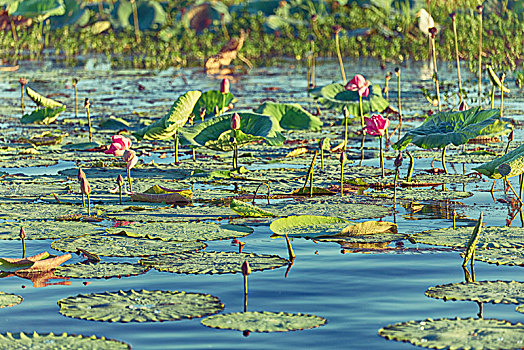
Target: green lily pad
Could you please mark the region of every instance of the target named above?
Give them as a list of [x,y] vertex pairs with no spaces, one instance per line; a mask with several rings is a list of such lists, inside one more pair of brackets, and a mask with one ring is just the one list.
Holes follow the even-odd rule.
[[338,234],[351,223],[347,220],[335,217],[308,215],[300,215],[296,216],[291,216],[273,221],[270,226],[271,231],[279,235],[284,235],[284,233],[291,237],[298,237],[315,238],[318,236],[325,236]]
[[476,249],[475,254],[475,260],[482,261],[487,263],[499,265],[518,266],[524,266],[524,249],[520,248],[511,248],[489,249]]
[[[318,98],[318,101],[328,108],[332,108],[338,111],[342,111],[344,107],[347,107],[350,115],[356,116],[360,116],[359,99],[359,95],[357,91],[347,91],[342,83],[334,83],[311,90],[310,92],[313,96]],[[388,107],[389,103],[382,96],[382,92],[380,86],[376,85],[371,85],[368,97],[362,97],[362,108],[364,114],[368,114],[371,112],[382,112]]]
[[323,325],[327,323],[326,319],[319,316],[299,313],[295,314],[280,312],[265,312],[241,312],[217,315],[205,318],[201,322],[204,326],[221,329],[229,329],[241,331],[258,332],[283,332],[301,330],[315,328]]
[[244,261],[248,261],[252,271],[259,271],[269,269],[273,269],[289,264],[288,260],[276,255],[262,255],[251,253],[223,252],[209,252],[201,251],[199,252],[191,252],[181,253],[174,255],[166,255],[150,257],[140,260],[139,263],[143,265],[150,266],[156,270],[168,272],[188,274],[212,274],[241,273],[241,267]]
[[85,294],[73,296],[59,300],[60,313],[68,317],[90,320],[112,322],[158,322],[197,318],[217,313],[223,310],[224,306],[216,296],[197,293],[188,293],[181,291],[164,291],[158,290],[152,291],[144,290],[138,291],[131,290],[125,291]]
[[77,263],[79,264],[64,265],[57,268],[54,272],[55,276],[67,278],[81,278],[85,279],[92,278],[105,278],[105,279],[117,277],[126,277],[139,275],[145,273],[149,268],[139,264],[123,263]]
[[506,164],[510,166],[510,173],[506,176],[509,177],[519,175],[524,172],[524,145],[522,145],[517,148],[513,150],[502,156],[492,160],[480,166],[473,169],[491,178],[498,179],[502,178],[502,176],[499,172],[499,165]]
[[[13,306],[19,304],[23,301],[23,297],[13,294],[0,292],[0,308],[12,307]],[[0,343],[1,345],[1,340]]]
[[499,118],[500,111],[497,109],[483,110],[479,107],[465,111],[447,112],[440,112],[429,116],[422,125],[414,129],[408,130],[400,140],[391,147],[396,150],[403,150],[409,143],[413,143],[419,147],[427,149],[434,148],[443,148],[450,144],[457,146],[465,144],[470,140],[478,136],[496,136],[508,134],[512,129],[512,125],[506,120]]
[[269,102],[265,102],[255,110],[256,113],[273,116],[279,121],[280,125],[283,129],[306,130],[310,130],[317,131],[321,130],[323,123],[319,118],[306,111],[298,104],[290,104]]
[[[52,220],[61,216],[70,216],[80,214],[87,215],[87,209],[77,205],[67,205],[44,203],[9,203],[9,204],[0,204],[0,217],[19,220]],[[92,212],[91,214],[102,214],[100,213]]]
[[201,95],[201,91],[188,91],[174,102],[169,112],[165,116],[148,126],[135,132],[134,136],[141,140],[143,139],[148,140],[162,140],[172,138],[176,131],[185,125],[194,107]]
[[4,222],[0,228],[0,239],[15,240],[19,239],[20,228],[23,227],[27,235],[26,239],[29,240],[54,239],[64,238],[72,236],[76,236],[90,232],[95,232],[101,228],[89,223],[69,221],[27,221],[23,222]]
[[234,216],[230,208],[210,205],[167,207],[160,206],[154,207],[136,204],[134,205],[114,206],[106,209],[114,209],[106,215],[107,217],[119,220],[143,222],[171,222],[208,220],[216,220],[230,218]]
[[[443,191],[435,189],[415,188],[397,188],[397,200],[425,201],[439,201],[459,199],[471,197],[474,194],[470,192],[454,191]],[[367,194],[368,196],[376,198],[387,198],[392,200],[394,194],[393,189],[385,189],[383,190],[376,190]]]
[[52,248],[60,251],[71,252],[76,252],[79,247],[97,255],[104,256],[130,257],[145,256],[198,250],[205,248],[207,244],[196,242],[165,241],[158,239],[153,239],[142,237],[130,237],[126,235],[85,235],[83,236],[66,238],[55,241],[51,244]]
[[488,281],[466,282],[441,285],[428,288],[425,294],[429,297],[440,299],[446,301],[450,300],[457,301],[474,301],[484,303],[490,303],[519,304],[524,303],[524,282],[508,281],[502,281]]
[[50,350],[71,348],[78,349],[107,350],[130,350],[131,346],[123,342],[103,337],[90,336],[86,337],[82,335],[70,335],[64,332],[60,335],[56,335],[52,333],[42,334],[35,333],[31,334],[22,333],[16,334],[8,333],[0,334],[0,348],[7,349],[35,349]]
[[[504,227],[483,227],[482,232],[477,247],[480,248],[511,248],[515,247],[524,248],[524,228],[502,226]],[[456,247],[460,248],[465,247],[473,231],[473,227],[457,227],[456,229],[450,228],[446,228],[435,230],[430,230],[414,234],[412,238],[418,243]]]
[[478,176],[470,176],[459,174],[418,174],[412,178],[411,184],[429,184],[433,185],[444,184],[463,184],[475,182],[479,182],[480,180]]
[[[185,127],[179,131],[181,144],[196,147],[204,146],[211,149],[219,151],[230,151],[234,148],[230,140],[235,134],[231,128],[231,122],[232,114],[228,113],[211,119],[190,127]],[[263,140],[270,145],[281,145],[285,139],[280,132],[281,130],[279,123],[275,118],[270,116],[247,112],[240,112],[241,122],[240,128],[236,133],[236,139],[239,148],[254,141]]]
[[247,226],[226,224],[222,225],[215,223],[191,222],[167,223],[156,222],[158,223],[149,223],[129,225],[117,228],[108,229],[108,233],[115,234],[124,231],[129,235],[138,236],[147,236],[152,239],[156,239],[182,241],[203,241],[227,239],[242,237],[252,233],[253,229]]
[[233,199],[230,204],[229,208],[235,212],[239,215],[245,217],[272,217],[277,216],[270,212],[257,207],[249,203]]
[[389,340],[394,340],[408,342],[414,345],[434,349],[513,349],[524,346],[524,325],[520,323],[513,324],[507,321],[492,319],[475,319],[471,318],[465,319],[447,319],[428,319],[421,321],[412,321],[390,325],[379,330],[379,335]]

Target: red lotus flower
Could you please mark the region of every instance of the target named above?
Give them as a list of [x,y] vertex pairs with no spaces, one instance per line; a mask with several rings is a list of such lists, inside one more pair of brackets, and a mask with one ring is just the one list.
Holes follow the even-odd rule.
[[241,118],[238,113],[234,113],[231,119],[231,127],[233,130],[237,130],[240,129],[240,124]]
[[358,74],[353,77],[345,87],[346,90],[354,91],[358,91],[359,95],[362,97],[367,97],[369,94],[369,87],[371,83],[367,80],[366,80],[362,75]]
[[385,134],[385,130],[389,127],[390,123],[389,119],[385,118],[381,115],[379,114],[375,114],[377,115],[374,115],[370,118],[365,117],[366,125],[365,130],[367,134],[375,136],[379,136],[381,137]]
[[109,148],[109,149],[104,152],[104,153],[108,154],[112,154],[115,156],[121,156],[123,155],[125,150],[127,150],[131,147],[132,143],[130,139],[121,135],[116,135],[112,136],[112,143]]

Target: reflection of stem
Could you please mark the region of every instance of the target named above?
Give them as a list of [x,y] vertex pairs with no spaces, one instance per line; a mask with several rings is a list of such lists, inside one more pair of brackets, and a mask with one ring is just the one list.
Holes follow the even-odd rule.
[[414,164],[414,159],[410,152],[408,151],[407,150],[407,154],[410,159],[410,163],[408,169],[407,177],[406,178],[406,182],[411,182],[412,174],[413,176]]
[[452,21],[453,25],[454,38],[456,55],[457,69],[458,77],[459,93],[459,97],[461,102],[463,101],[462,92],[461,76],[460,67],[459,51],[458,46],[457,32],[456,23],[454,17]]
[[399,170],[397,166],[395,171],[394,186],[394,198],[393,196],[394,206],[396,203],[397,186],[397,180],[399,172]]
[[255,199],[257,194],[260,187],[265,185],[266,186],[268,190],[267,198],[268,206],[270,203],[270,199],[271,191],[269,186],[265,181],[258,186],[257,187],[254,194],[253,199],[253,200],[252,204],[255,205]]
[[290,263],[289,263],[285,273],[285,276],[283,277],[287,278],[287,276],[291,268],[292,267],[294,262],[294,258],[292,259],[290,259]]
[[335,35],[335,39],[336,49],[338,57],[341,73],[343,79],[343,83],[346,84],[346,78],[344,70],[342,58],[340,49],[339,36],[337,32]]
[[477,315],[479,318],[483,318],[483,303],[481,302],[477,302],[477,303],[479,307],[479,311]]
[[383,179],[385,176],[384,162],[383,157],[383,147],[382,136],[379,136],[380,150],[380,162],[382,177]]
[[130,169],[127,169],[127,177],[130,189],[131,194],[133,192],[132,187],[132,182],[130,173]]
[[507,177],[504,177],[505,182],[508,184],[513,193],[517,198],[521,204],[523,203],[521,198],[516,192],[509,181],[508,182]]
[[445,174],[449,174],[448,173],[445,163],[445,154],[447,146],[446,145],[443,149],[442,153],[441,160]]

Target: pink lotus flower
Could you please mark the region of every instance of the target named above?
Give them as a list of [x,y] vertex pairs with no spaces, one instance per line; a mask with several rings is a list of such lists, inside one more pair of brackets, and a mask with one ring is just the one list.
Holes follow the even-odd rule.
[[123,155],[125,150],[128,150],[131,146],[132,143],[130,139],[121,135],[116,135],[112,136],[112,143],[109,148],[109,149],[104,152],[104,153],[108,154],[112,154],[115,156],[121,156]]
[[466,102],[464,101],[462,101],[459,106],[459,111],[464,111],[468,110],[469,107],[468,106]]
[[240,129],[240,124],[241,118],[238,113],[235,112],[232,117],[231,120],[231,127],[233,130],[237,130]]
[[366,125],[365,130],[367,134],[375,136],[380,136],[380,137],[384,136],[386,129],[389,127],[390,123],[389,119],[385,118],[381,115],[380,114],[372,115],[372,117],[370,118],[365,118]]
[[80,188],[82,193],[86,195],[89,195],[91,192],[91,188],[89,183],[87,179],[85,177],[81,179],[81,184]]
[[123,156],[124,161],[127,163],[127,169],[131,169],[136,165],[138,161],[138,157],[136,155],[135,151],[131,150],[125,150]]
[[367,80],[362,76],[362,75],[358,74],[353,77],[345,87],[346,90],[354,91],[358,91],[360,97],[367,97],[369,94],[369,87],[371,83]]
[[220,88],[220,92],[224,94],[226,94],[230,92],[230,83],[229,79],[225,78],[221,81]]

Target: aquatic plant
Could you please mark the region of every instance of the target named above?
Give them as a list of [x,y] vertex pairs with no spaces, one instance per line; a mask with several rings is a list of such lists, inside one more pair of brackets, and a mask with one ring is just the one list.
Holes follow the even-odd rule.
[[123,177],[119,174],[116,181],[119,189],[119,202],[122,206],[122,186],[124,185],[124,181]]
[[333,31],[335,39],[335,46],[338,59],[342,78],[344,84],[346,84],[346,78],[343,63],[342,57],[340,49],[340,45],[339,34],[342,29],[343,28],[339,25],[335,25],[334,27],[333,25]]
[[124,151],[123,158],[126,163],[127,175],[127,177],[131,194],[133,191],[132,187],[131,174],[131,169],[137,164],[138,160],[138,156],[137,156],[135,151],[129,149]]
[[80,183],[80,188],[83,195],[87,196],[87,208],[88,216],[90,216],[90,206],[91,208],[90,202],[90,198],[91,188],[89,183],[86,177],[85,176],[81,178]]
[[74,90],[74,107],[75,117],[79,116],[78,115],[77,107],[78,101],[77,103],[78,96],[78,92],[77,88],[78,82],[78,78],[74,78],[71,80]]
[[226,103],[226,97],[230,92],[230,83],[229,79],[225,78],[221,81],[220,90],[220,91],[222,95],[222,110],[221,108],[222,114],[225,109]]
[[92,130],[90,112],[90,103],[88,98],[85,98],[84,105],[84,109],[85,107],[88,121],[89,141],[90,142],[92,142]]
[[24,89],[28,82],[26,78],[20,78],[19,81],[21,88],[21,105],[22,113],[23,115],[25,110],[24,101]]
[[131,148],[132,142],[130,139],[124,136],[120,135],[113,135],[112,138],[112,142],[110,146],[104,153],[109,154],[111,154],[118,157],[123,155],[125,151]]
[[19,236],[22,242],[22,258],[25,258],[25,240],[27,236],[26,235],[25,231],[23,227],[20,227],[20,231]]
[[339,159],[340,161],[340,195],[342,196],[344,195],[343,191],[344,193],[344,166],[347,160],[347,158],[345,150],[343,150],[341,154]]
[[362,97],[368,97],[369,93],[369,86],[372,84],[361,75],[357,73],[350,81],[345,87],[346,90],[353,91],[357,91],[359,98],[359,108],[362,128],[364,128],[364,116],[362,102]]
[[432,45],[433,69],[434,67],[434,76],[433,78],[435,82],[436,92],[438,104],[438,109],[440,113],[442,110],[440,96],[440,92],[438,74],[437,66],[436,53],[435,42],[435,38],[437,31],[437,27],[433,27],[429,29]]
[[367,124],[365,130],[367,134],[374,136],[379,136],[380,156],[380,165],[383,179],[385,176],[384,166],[383,151],[383,144],[382,140],[390,123],[389,119],[385,118],[381,114],[371,115],[371,118],[365,118],[366,124]]

